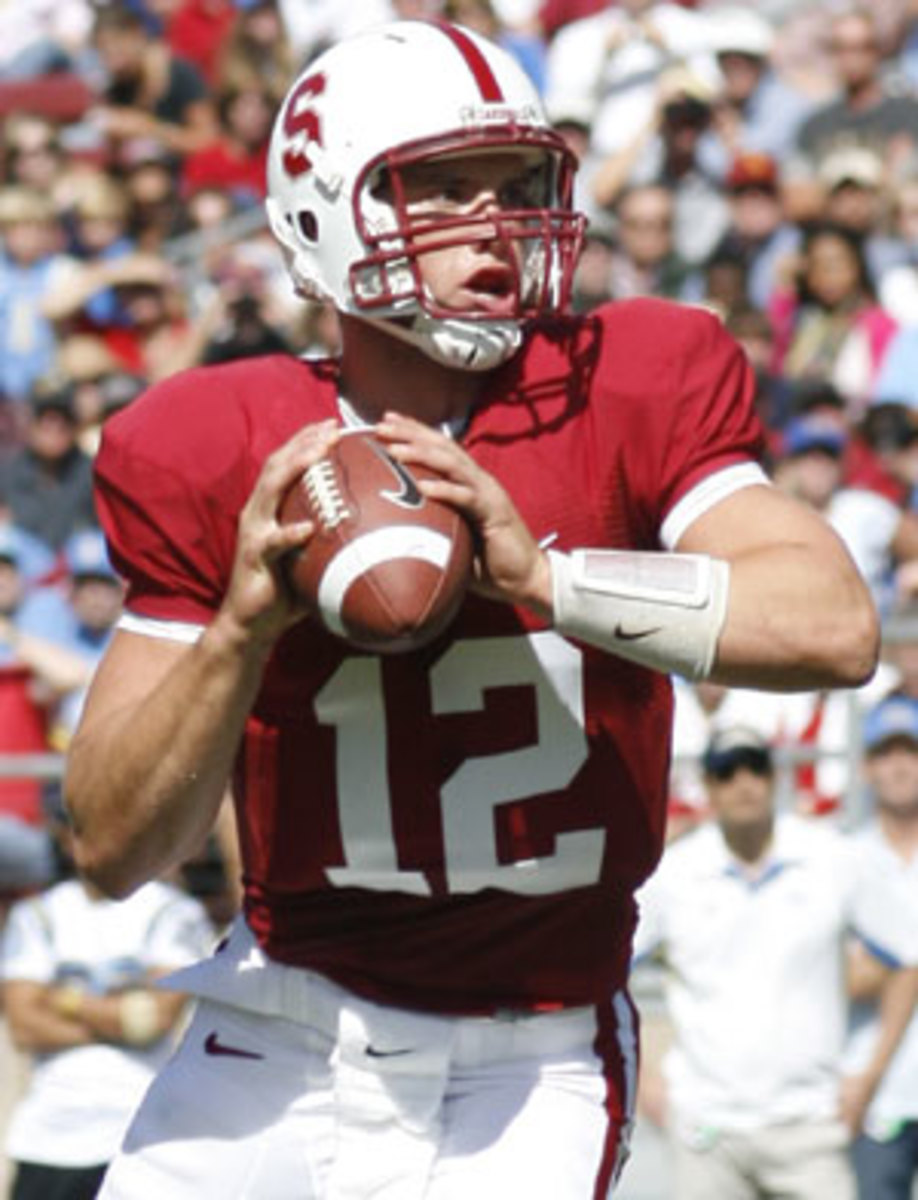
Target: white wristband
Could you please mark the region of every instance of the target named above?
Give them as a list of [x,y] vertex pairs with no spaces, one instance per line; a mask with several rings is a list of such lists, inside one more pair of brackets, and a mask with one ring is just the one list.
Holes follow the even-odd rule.
[[726,561],[702,555],[630,551],[576,550],[568,554],[549,551],[553,580],[554,626],[561,633],[658,671],[678,674],[694,680],[706,678],[713,667],[718,641],[725,620],[729,588],[729,566]]

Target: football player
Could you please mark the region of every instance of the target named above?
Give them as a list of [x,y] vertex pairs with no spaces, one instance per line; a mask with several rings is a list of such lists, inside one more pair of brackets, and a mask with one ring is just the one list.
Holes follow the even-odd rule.
[[[571,208],[572,158],[547,123],[533,87],[509,55],[454,25],[402,21],[337,44],[305,68],[279,112],[270,152],[268,213],[298,291],[338,307],[344,348],[335,362],[272,357],[172,376],[108,423],[98,462],[98,504],[113,556],[128,582],[125,616],[96,678],[70,755],[66,787],[82,870],[108,893],[123,895],[182,861],[207,833],[231,776],[244,862],[245,909],[214,958],[176,976],[176,985],[202,998],[181,1049],[150,1090],[102,1194],[105,1198],[467,1200],[468,1196],[579,1200],[609,1195],[626,1154],[637,1067],[637,1022],[626,988],[637,887],[655,867],[663,842],[673,673],[763,688],[857,685],[874,670],[878,624],[868,596],[840,542],[820,520],[771,488],[757,460],[761,440],[747,360],[713,315],[651,299],[619,303],[577,319],[564,314],[584,222]],[[476,583],[453,625],[431,645],[399,656],[363,654],[304,617],[285,589],[278,564],[313,528],[277,522],[281,495],[349,426],[373,424],[401,462],[426,464],[442,475],[423,489],[460,507],[477,531]]]

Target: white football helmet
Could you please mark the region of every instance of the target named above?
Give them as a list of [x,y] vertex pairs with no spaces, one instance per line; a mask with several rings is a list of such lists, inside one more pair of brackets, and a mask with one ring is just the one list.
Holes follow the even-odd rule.
[[[267,211],[273,232],[281,243],[296,289],[304,295],[333,302],[340,311],[384,324],[386,330],[417,345],[439,362],[468,369],[489,369],[511,356],[520,345],[522,321],[541,313],[565,308],[586,220],[570,208],[575,160],[561,138],[549,127],[536,88],[513,58],[489,41],[460,27],[437,22],[399,21],[338,43],[310,63],[291,87],[276,121],[269,150]],[[420,162],[491,150],[530,150],[536,165],[531,193],[486,214],[408,220],[401,171]],[[418,232],[437,235],[437,246],[494,242],[513,248],[514,298],[497,319],[484,308],[459,310],[438,305],[423,283],[419,266]]]

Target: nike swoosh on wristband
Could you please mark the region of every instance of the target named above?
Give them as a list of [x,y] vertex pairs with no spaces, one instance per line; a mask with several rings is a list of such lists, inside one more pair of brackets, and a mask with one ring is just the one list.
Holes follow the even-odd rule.
[[389,1050],[379,1049],[372,1045],[367,1045],[365,1049],[365,1053],[368,1057],[377,1058],[386,1058],[405,1055],[412,1052],[412,1047]]
[[632,631],[624,630],[620,625],[616,625],[614,632],[614,637],[618,640],[628,642],[641,640],[654,634],[660,632],[661,627],[654,627],[646,629]]
[[262,1060],[265,1056],[260,1053],[240,1048],[221,1042],[216,1031],[211,1031],[204,1040],[204,1049],[206,1054],[213,1056],[224,1056],[254,1060]]

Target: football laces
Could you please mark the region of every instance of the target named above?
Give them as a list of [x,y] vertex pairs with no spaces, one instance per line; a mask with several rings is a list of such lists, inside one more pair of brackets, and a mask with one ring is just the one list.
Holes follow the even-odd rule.
[[327,529],[333,529],[350,515],[349,511],[341,491],[333,463],[326,458],[306,469],[304,480],[310,503],[320,523]]

